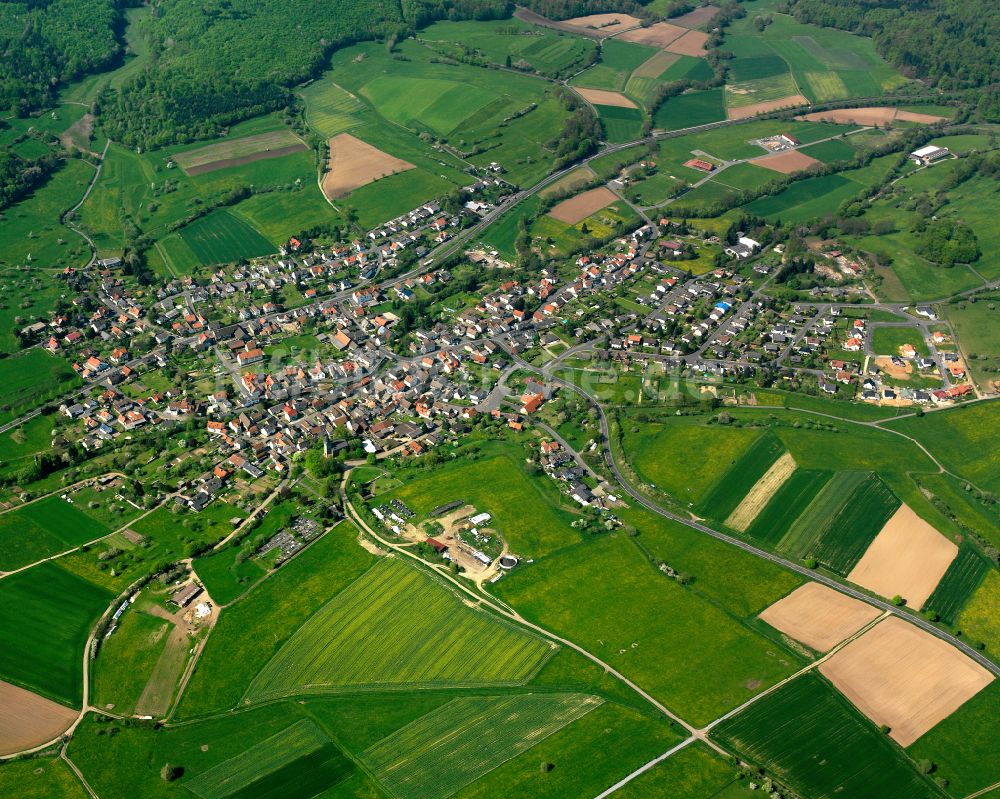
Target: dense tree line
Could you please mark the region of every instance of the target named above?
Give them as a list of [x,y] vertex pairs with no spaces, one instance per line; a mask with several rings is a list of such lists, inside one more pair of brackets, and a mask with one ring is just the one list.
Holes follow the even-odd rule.
[[59,165],[59,156],[51,151],[36,159],[25,159],[8,149],[0,147],[0,210],[25,196],[44,181]]
[[5,2],[0,2],[0,107],[3,111],[20,115],[52,103],[61,84],[111,64],[120,57],[122,50],[115,33],[121,17],[116,0],[28,0],[24,2]]
[[786,0],[779,8],[789,11],[799,21],[846,30],[872,37],[879,53],[908,76],[925,79],[944,89],[986,86],[1000,81],[1000,61],[996,58],[1000,43],[1000,5],[994,0],[850,0]]
[[629,14],[640,18],[651,17],[650,12],[641,4],[632,0],[527,0],[521,4],[541,15],[554,20],[562,20],[594,14],[619,12]]

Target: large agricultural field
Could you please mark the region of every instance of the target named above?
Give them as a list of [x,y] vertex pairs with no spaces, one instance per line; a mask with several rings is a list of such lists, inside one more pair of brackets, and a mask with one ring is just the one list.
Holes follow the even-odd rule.
[[918,799],[941,796],[939,791],[900,755],[899,751],[854,709],[820,676],[808,674],[797,678],[715,729],[713,737],[755,761],[763,764],[795,790],[808,796],[829,799],[841,795],[870,799]]
[[284,645],[254,679],[247,692],[249,701],[262,701],[282,695],[333,692],[349,688],[389,688],[402,685],[421,688],[524,684],[552,652],[550,645],[471,609],[465,611],[457,597],[437,586],[419,571],[392,559],[378,564],[318,611]]
[[107,535],[111,530],[88,516],[60,497],[53,496],[0,515],[0,549],[3,553],[0,563],[0,569],[10,571]]

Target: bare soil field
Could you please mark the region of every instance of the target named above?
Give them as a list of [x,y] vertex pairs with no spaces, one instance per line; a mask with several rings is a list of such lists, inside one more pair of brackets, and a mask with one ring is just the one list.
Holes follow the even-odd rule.
[[413,164],[385,153],[347,133],[343,133],[329,140],[330,154],[328,168],[322,182],[323,193],[330,199],[342,196],[358,188],[384,177],[414,168]]
[[628,14],[618,13],[605,13],[582,16],[565,20],[562,24],[569,26],[569,29],[575,32],[585,32],[602,38],[641,26],[641,20]]
[[725,521],[726,525],[741,532],[747,529],[778,490],[796,469],[796,464],[791,454],[786,451],[761,477],[744,497]]
[[57,737],[69,727],[77,717],[77,712],[36,694],[6,682],[0,681],[0,755],[6,755],[41,745]]
[[238,157],[220,160],[198,165],[184,170],[187,175],[194,176],[226,168],[268,159],[279,158],[292,153],[307,150],[306,146],[300,142],[288,146]]
[[296,144],[300,150],[306,146],[288,130],[277,130],[245,137],[218,142],[174,155],[172,160],[188,174],[192,168],[254,155],[267,153],[272,150],[290,147]]
[[891,357],[887,356],[880,356],[875,359],[875,364],[880,370],[894,379],[899,380],[904,380],[909,379],[913,372],[913,368],[911,363],[907,362],[902,366],[898,366],[892,362]]
[[903,747],[910,745],[990,683],[993,675],[947,643],[901,619],[893,617],[883,621],[835,654],[818,668],[865,715],[877,724],[890,727],[890,736]]
[[681,57],[680,56],[666,51],[661,51],[636,68],[632,73],[633,77],[657,78]]
[[576,224],[594,213],[619,199],[615,194],[605,187],[600,187],[582,193],[557,204],[548,212],[548,216],[571,225]]
[[697,57],[704,56],[706,51],[705,45],[709,38],[708,34],[698,31],[691,30],[686,33],[665,47],[669,52]]
[[593,104],[626,108],[637,108],[637,105],[630,99],[624,95],[618,92],[598,89],[593,89],[573,87],[584,99]]
[[767,608],[760,614],[760,618],[774,628],[818,652],[824,653],[880,616],[879,610],[869,605],[816,582],[810,582],[798,588],[790,594]]
[[958,547],[917,515],[904,503],[881,530],[859,561],[848,575],[848,580],[886,597],[902,596],[910,607],[919,610],[930,595],[958,553]]
[[[686,28],[666,22],[658,22],[648,27],[632,30],[617,37],[622,40],[654,47],[664,48],[688,32]],[[653,77],[657,76],[661,73],[656,73]]]
[[712,21],[718,13],[720,9],[713,5],[705,5],[681,16],[672,19],[673,24],[692,29],[701,27]]
[[761,102],[745,106],[727,108],[727,119],[742,119],[784,108],[808,104],[808,100],[802,94],[796,94],[770,101]]
[[784,174],[788,174],[807,169],[821,162],[802,152],[791,150],[785,152],[758,157],[750,160],[750,163]]
[[867,107],[863,108],[837,109],[811,113],[797,118],[806,121],[826,121],[840,123],[853,123],[861,125],[883,125],[896,120],[931,124],[946,119],[943,117],[901,110],[890,107]]

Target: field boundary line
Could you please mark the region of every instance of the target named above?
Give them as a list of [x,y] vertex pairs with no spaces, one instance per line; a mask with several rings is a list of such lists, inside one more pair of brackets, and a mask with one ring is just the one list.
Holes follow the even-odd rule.
[[596,796],[594,799],[605,799],[647,771],[648,771],[678,752],[685,748],[698,739],[693,735],[677,744],[667,751],[646,763]]
[[[568,647],[583,655],[629,687],[665,715],[693,735],[697,732],[694,727],[672,712],[658,700],[618,671],[579,645],[525,619],[516,611],[510,612],[497,605],[491,598],[487,599],[464,586],[451,576],[436,572],[442,577],[446,579],[465,593],[475,598],[495,612],[518,624],[525,626],[551,640]],[[358,513],[344,492],[342,482],[341,489],[345,509],[354,522],[379,542],[390,549],[416,561],[424,563],[422,559],[412,552],[401,548],[377,534]]]
[[995,783],[966,796],[964,799],[975,799],[992,791],[995,789],[1000,788],[1000,781]]

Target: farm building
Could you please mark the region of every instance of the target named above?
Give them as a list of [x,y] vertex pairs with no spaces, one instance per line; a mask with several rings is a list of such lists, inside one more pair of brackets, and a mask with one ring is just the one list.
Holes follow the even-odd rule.
[[186,607],[198,596],[202,593],[202,587],[195,583],[189,583],[174,593],[170,600],[174,604],[182,608]]
[[715,170],[715,165],[703,159],[693,158],[684,163],[684,166],[706,172],[711,172]]
[[951,156],[950,150],[932,145],[928,145],[911,152],[910,157],[916,164],[926,166]]

